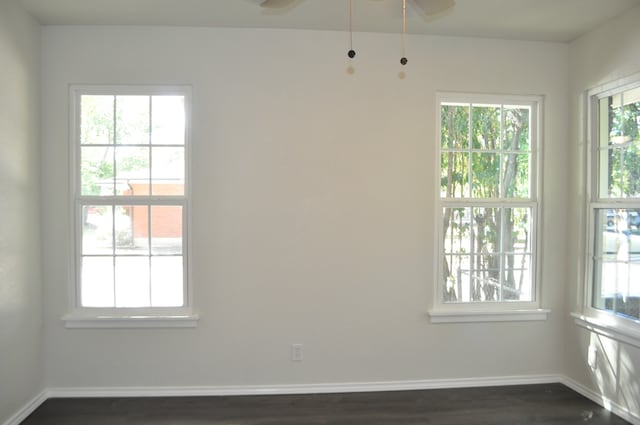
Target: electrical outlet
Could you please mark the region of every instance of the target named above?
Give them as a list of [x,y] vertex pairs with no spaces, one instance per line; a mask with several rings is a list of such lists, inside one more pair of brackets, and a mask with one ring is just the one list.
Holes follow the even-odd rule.
[[592,370],[596,370],[597,368],[597,363],[598,351],[596,346],[591,344],[588,348],[588,356],[587,361],[589,366]]
[[299,362],[303,360],[303,344],[302,344],[296,343],[298,344],[292,344],[291,347],[290,355],[291,361],[295,361]]

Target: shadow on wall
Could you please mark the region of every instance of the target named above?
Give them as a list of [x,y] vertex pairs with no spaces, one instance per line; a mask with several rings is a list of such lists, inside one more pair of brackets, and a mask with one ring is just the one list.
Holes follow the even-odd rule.
[[640,381],[636,378],[640,373],[640,349],[591,332],[588,360],[591,371],[592,380],[598,389],[602,399],[602,405],[611,411],[613,402],[636,418],[640,418]]

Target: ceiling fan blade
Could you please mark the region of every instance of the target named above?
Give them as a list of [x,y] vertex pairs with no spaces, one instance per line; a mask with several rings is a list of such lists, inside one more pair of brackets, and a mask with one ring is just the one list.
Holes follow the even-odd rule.
[[454,6],[455,4],[455,0],[412,0],[413,2],[424,15],[434,15],[442,12]]
[[295,0],[255,0],[261,7],[265,8],[276,9],[285,8],[297,1]]

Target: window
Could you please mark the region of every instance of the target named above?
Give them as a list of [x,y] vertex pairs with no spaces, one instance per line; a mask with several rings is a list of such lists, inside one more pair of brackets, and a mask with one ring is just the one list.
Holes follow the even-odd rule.
[[[73,118],[72,133],[74,146],[72,150],[75,247],[75,312],[81,317],[92,316],[106,318],[185,318],[190,308],[188,277],[188,176],[189,152],[188,133],[189,89],[183,88],[72,87]],[[67,324],[76,324],[72,319]]]
[[597,313],[603,313],[624,320],[627,324],[640,323],[640,79],[630,84],[614,84],[609,89],[594,91],[591,96],[590,115],[592,142],[590,166],[590,210],[589,288],[587,292],[588,308]]
[[[436,307],[431,318],[440,317],[438,311],[471,311],[498,312],[519,310],[528,314],[537,312],[536,260],[538,201],[538,146],[539,98],[442,94],[439,100],[439,176],[440,185],[437,216],[439,250]],[[523,320],[545,318],[533,313],[533,316]],[[501,320],[498,316],[492,315],[490,320]],[[483,320],[474,316],[473,320]]]

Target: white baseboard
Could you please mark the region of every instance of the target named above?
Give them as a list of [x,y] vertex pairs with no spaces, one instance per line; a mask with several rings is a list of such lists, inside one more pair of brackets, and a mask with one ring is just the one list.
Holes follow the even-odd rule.
[[524,385],[552,383],[561,383],[614,413],[634,425],[640,425],[640,415],[625,408],[566,376],[560,375],[523,375],[519,376],[448,379],[393,381],[374,382],[279,385],[161,387],[98,387],[52,388],[45,390],[28,403],[2,425],[17,425],[49,398],[58,398],[69,397],[78,398],[101,397],[159,397],[204,396],[263,395],[309,394],[392,391],[419,390]]
[[1,425],[19,425],[23,421],[34,411],[43,403],[49,398],[48,392],[45,390],[35,397],[24,406],[17,412]]
[[570,378],[563,376],[560,382],[566,386],[610,411],[634,425],[640,425],[640,413],[631,412],[626,408],[610,400],[598,393],[577,382]]
[[354,383],[301,384],[291,385],[239,386],[164,387],[117,387],[97,388],[93,387],[77,388],[49,388],[49,394],[50,398],[73,397],[148,397],[171,396],[212,396],[310,394],[333,393],[364,392],[394,391],[455,388],[524,385],[561,382],[561,377],[557,375],[526,375],[518,376],[479,378],[394,381]]

